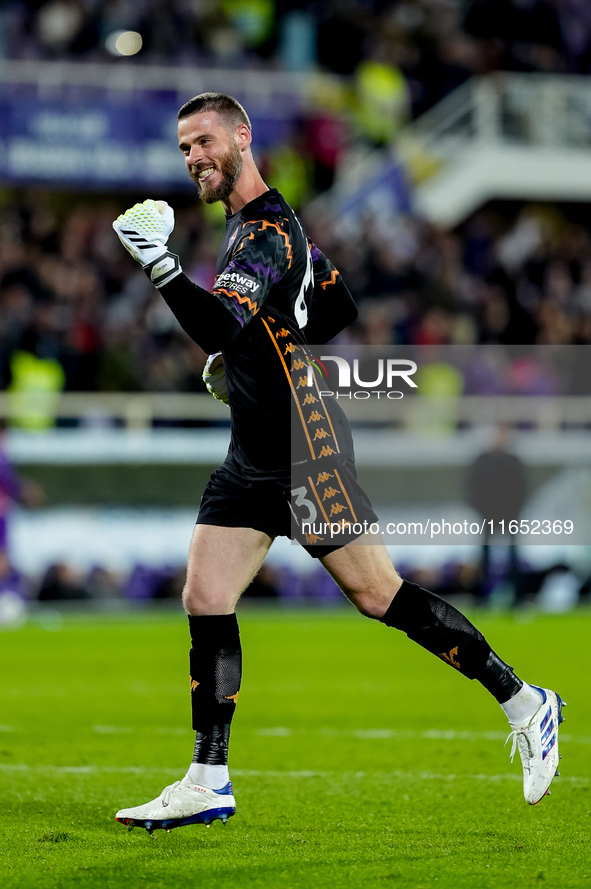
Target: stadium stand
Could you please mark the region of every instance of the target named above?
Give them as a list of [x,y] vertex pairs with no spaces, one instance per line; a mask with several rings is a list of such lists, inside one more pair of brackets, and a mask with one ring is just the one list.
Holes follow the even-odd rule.
[[[350,199],[345,213],[338,189],[354,166],[380,164],[412,123],[477,82],[507,74],[580,84],[591,71],[591,11],[579,0],[424,0],[294,3],[284,0],[245,3],[235,0],[198,4],[172,0],[136,4],[115,0],[8,0],[0,10],[0,104],[5,108],[0,163],[10,156],[11,125],[20,133],[14,106],[48,108],[52,114],[37,117],[38,135],[56,137],[55,128],[82,119],[89,144],[98,141],[112,118],[78,114],[84,103],[130,102],[138,81],[162,86],[162,121],[186,98],[194,72],[195,92],[208,87],[203,78],[228,91],[238,79],[260,102],[256,115],[262,168],[300,212],[310,235],[340,269],[360,306],[360,319],[340,340],[345,344],[446,346],[484,344],[591,345],[591,229],[584,204],[528,199],[497,193],[448,226],[418,213],[404,171],[393,184],[394,213]],[[188,339],[135,264],[122,251],[111,229],[112,219],[150,186],[136,180],[125,190],[115,180],[77,179],[57,152],[46,160],[21,139],[12,157],[20,172],[6,175],[0,191],[0,388],[18,394],[34,381],[49,393],[201,393],[205,354]],[[177,222],[171,243],[192,279],[208,288],[213,280],[220,217],[206,215],[176,179],[176,166],[161,196],[175,205]],[[98,597],[126,593],[144,577],[140,566],[128,582],[95,572],[72,587]],[[176,590],[175,567],[146,569],[148,589]],[[141,35],[141,50],[124,59],[109,38],[123,30]],[[474,380],[472,393],[514,394],[514,380]],[[44,409],[20,424],[35,430],[52,424],[54,400]],[[445,589],[457,568],[448,564],[430,584]],[[502,123],[521,122],[518,90]],[[479,585],[469,571],[460,572],[467,595]],[[268,588],[294,590],[277,575]],[[154,170],[173,162],[154,152]],[[576,120],[589,121],[591,114],[579,104]],[[571,395],[589,395],[588,382]],[[57,102],[67,111],[60,119],[54,113]],[[97,154],[102,170],[109,164]]]

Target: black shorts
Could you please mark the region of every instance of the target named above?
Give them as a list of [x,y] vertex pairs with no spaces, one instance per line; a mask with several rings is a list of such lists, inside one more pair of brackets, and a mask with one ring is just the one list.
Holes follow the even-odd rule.
[[349,460],[334,464],[315,463],[313,471],[304,469],[285,481],[247,478],[229,457],[211,476],[202,498],[197,523],[233,527],[246,527],[261,531],[272,537],[285,536],[297,541],[313,558],[321,558],[361,536],[378,519],[367,496],[358,483],[354,462]]

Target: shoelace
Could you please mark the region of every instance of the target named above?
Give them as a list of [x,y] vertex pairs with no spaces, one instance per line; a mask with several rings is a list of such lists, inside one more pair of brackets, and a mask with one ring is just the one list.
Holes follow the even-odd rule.
[[162,801],[162,805],[166,807],[169,805],[171,796],[174,791],[179,787],[181,783],[180,781],[176,781],[171,785],[167,786],[163,791],[161,797]]
[[506,740],[504,745],[505,747],[511,738],[512,740],[512,744],[510,754],[510,761],[513,762],[516,749],[519,747],[520,754],[521,754],[524,767],[525,767],[529,764],[523,759],[528,760],[531,758],[531,751],[529,741],[526,732],[520,729],[511,731]]

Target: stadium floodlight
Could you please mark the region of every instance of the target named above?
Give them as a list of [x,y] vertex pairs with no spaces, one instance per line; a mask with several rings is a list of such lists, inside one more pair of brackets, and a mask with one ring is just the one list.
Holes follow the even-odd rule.
[[110,33],[106,39],[105,44],[107,51],[113,55],[130,56],[137,54],[142,49],[143,41],[141,35],[135,31],[119,30]]

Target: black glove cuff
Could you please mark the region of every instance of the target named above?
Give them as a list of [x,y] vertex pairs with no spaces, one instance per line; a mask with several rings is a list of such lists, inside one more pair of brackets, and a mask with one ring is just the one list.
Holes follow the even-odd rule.
[[162,287],[182,272],[179,258],[177,255],[167,251],[152,262],[144,266],[144,270],[148,275],[152,283],[158,288]]

